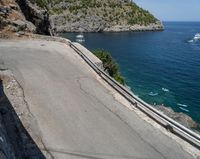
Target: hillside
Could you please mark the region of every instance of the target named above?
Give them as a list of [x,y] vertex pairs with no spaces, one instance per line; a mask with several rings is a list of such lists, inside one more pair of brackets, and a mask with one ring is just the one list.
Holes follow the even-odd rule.
[[139,7],[134,3],[127,0],[36,0],[37,5],[48,10],[50,14],[50,18],[52,26],[57,32],[61,32],[65,31],[70,32],[88,32],[111,31],[127,31],[131,30],[135,31],[148,30],[162,30],[163,28],[160,22],[151,14],[147,11]]
[[159,20],[147,11],[139,7],[134,3],[127,0],[0,0],[0,37],[6,37],[12,34],[19,36],[19,35],[23,35],[26,33],[36,33],[49,35],[54,32],[56,33],[61,32],[101,32],[112,31],[116,32],[121,31],[148,31],[163,30],[163,27]]

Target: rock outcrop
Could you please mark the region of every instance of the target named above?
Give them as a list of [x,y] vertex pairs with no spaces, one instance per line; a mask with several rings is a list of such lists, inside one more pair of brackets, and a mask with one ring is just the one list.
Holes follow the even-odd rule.
[[27,0],[16,0],[16,1],[20,7],[22,12],[27,20],[35,25],[36,29],[36,33],[48,35],[50,35],[50,30],[49,15],[47,11],[47,10],[39,8],[36,4],[31,1]]
[[85,21],[78,21],[74,23],[66,22],[64,17],[62,16],[52,15],[51,17],[50,15],[50,20],[52,28],[54,28],[56,32],[115,32],[134,31],[136,32],[141,31],[162,31],[164,28],[160,21],[155,22],[157,23],[152,23],[146,26],[144,25],[137,25],[139,24],[131,25],[125,24],[109,26],[106,22],[101,22],[99,18],[97,18],[92,22],[86,19],[83,20]]
[[17,3],[13,0],[1,0],[0,3],[0,37],[4,36],[3,35],[3,33],[12,34],[10,33],[25,32],[29,32],[34,33],[36,32],[36,28],[33,23],[30,22],[26,20],[26,19]]
[[47,153],[42,154],[41,149],[46,150],[42,142],[40,137],[39,128],[35,119],[33,115],[29,111],[28,106],[24,98],[23,91],[18,83],[14,78],[12,73],[8,70],[0,71],[0,159],[45,159],[44,155],[48,156]]
[[5,127],[3,123],[3,114],[5,113],[3,109],[0,108],[0,159],[15,159],[14,150],[13,150],[10,142],[9,141],[9,137],[6,131]]
[[183,113],[180,113],[174,112],[171,108],[163,106],[156,106],[156,110],[157,109],[165,114],[176,121],[188,128],[192,129],[196,129],[200,127],[199,126],[192,118],[187,115]]
[[38,7],[36,4],[28,0],[1,0],[0,3],[0,37],[4,37],[4,35],[14,34],[19,35],[17,36],[23,35],[26,33],[36,33],[41,34],[50,35],[50,25],[47,11]]

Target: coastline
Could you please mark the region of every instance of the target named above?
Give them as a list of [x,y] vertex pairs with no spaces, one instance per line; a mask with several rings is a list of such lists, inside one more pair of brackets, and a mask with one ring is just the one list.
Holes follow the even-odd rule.
[[150,24],[146,26],[145,25],[141,25],[135,24],[137,25],[116,25],[109,28],[106,28],[102,31],[105,32],[116,32],[131,31],[135,32],[146,31],[162,31],[164,30],[164,26],[160,24]]
[[95,27],[91,27],[93,28],[87,27],[81,27],[75,24],[60,26],[54,26],[54,29],[55,33],[62,33],[66,32],[71,33],[77,33],[81,32],[85,33],[100,32],[129,32],[151,31],[162,31],[164,30],[164,26],[161,24],[151,24],[146,26],[144,25],[137,25],[139,24],[133,25],[116,25],[108,27],[101,27],[103,26]]
[[[161,112],[162,112],[168,116],[176,121],[177,121],[186,127],[194,131],[197,131],[199,134],[200,130],[199,132],[200,128],[199,130],[200,126],[199,123],[194,120],[188,115],[183,112],[181,113],[173,111],[175,110],[171,107],[168,106],[170,105],[164,105],[166,104],[157,106],[151,105],[154,107]],[[131,90],[128,85],[125,84],[125,87],[129,89],[130,90]],[[134,91],[133,94],[135,94]],[[125,82],[126,84],[126,81]]]
[[103,21],[99,21],[94,24],[94,23],[87,20],[81,20],[77,22],[71,22],[65,23],[65,22],[62,17],[59,17],[55,15],[51,15],[49,21],[50,19],[50,24],[52,28],[52,30],[56,33],[62,33],[66,32],[71,33],[77,33],[81,32],[85,33],[100,32],[126,32],[131,31],[135,32],[146,31],[162,31],[164,30],[164,26],[161,21],[158,20],[154,23],[150,23],[146,25],[134,24],[132,25],[124,23],[118,24],[107,24],[107,23]]
[[[191,117],[186,114],[182,112],[180,113],[176,112],[170,107],[162,105],[157,105],[153,106],[152,104],[152,107],[154,107],[159,111],[163,113],[169,117],[173,119],[182,125],[183,125],[188,128],[198,133],[199,135],[200,133],[200,127],[199,123],[195,122]],[[127,84],[126,86],[126,81],[124,81],[124,86],[135,95],[135,94],[130,88]],[[101,61],[101,59],[93,53],[95,56],[96,57]],[[111,55],[111,59],[115,61],[112,56]],[[100,65],[102,66],[100,67],[105,69],[103,65]],[[122,78],[124,79],[123,75]],[[119,64],[117,63],[116,63],[117,65]]]
[[[177,135],[183,139],[193,144],[191,145],[195,145],[198,147],[199,143],[198,141],[196,143],[196,141],[199,137],[199,132],[190,129],[181,123],[178,122],[165,114],[157,109],[153,106],[147,103],[141,99],[136,96],[133,92],[126,88],[128,87],[120,84],[108,76],[106,72],[102,71],[97,65],[95,67],[95,62],[91,61],[91,59],[87,57],[87,54],[80,52],[79,48],[73,46],[73,42],[69,42],[71,43],[71,47],[85,60],[98,75],[98,78],[101,83],[108,88],[109,87],[113,90],[117,92],[117,94],[114,93],[113,96],[116,99],[122,104],[130,109],[138,113],[138,115],[142,117],[142,119],[143,119],[158,128],[158,127],[162,128],[163,132],[170,132],[170,138],[172,134],[176,134]],[[179,139],[175,141],[177,141],[180,143],[182,143],[178,141]],[[192,135],[193,137],[189,136]],[[184,135],[187,134],[187,136]]]

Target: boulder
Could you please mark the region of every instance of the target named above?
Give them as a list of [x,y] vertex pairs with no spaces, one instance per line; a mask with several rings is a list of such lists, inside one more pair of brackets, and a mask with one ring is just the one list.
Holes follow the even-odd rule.
[[36,28],[35,25],[34,25],[30,22],[26,20],[15,20],[17,21],[12,21],[13,27],[10,29],[15,32],[20,31],[27,31],[35,33],[36,32]]
[[30,29],[34,30],[37,30],[34,32],[40,33],[38,34],[43,34],[50,35],[50,31],[51,29],[50,25],[48,12],[44,9],[42,9],[35,5],[36,4],[32,2],[34,1],[28,0],[16,0],[16,1],[18,4],[27,21],[31,22],[37,28],[35,29],[34,29],[33,25],[32,25]]
[[17,20],[12,22],[13,24],[13,26],[17,27],[17,29],[18,31],[25,30],[27,27],[26,21],[25,23],[23,20]]

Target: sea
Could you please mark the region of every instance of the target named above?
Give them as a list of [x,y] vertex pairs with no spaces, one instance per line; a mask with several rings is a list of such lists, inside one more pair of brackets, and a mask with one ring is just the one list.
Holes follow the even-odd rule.
[[200,22],[164,22],[165,31],[149,32],[130,32],[108,33],[87,33],[81,34],[83,37],[79,35],[81,33],[65,33],[61,35],[73,41],[77,41],[92,51],[98,48],[103,49],[111,53],[112,57],[115,59],[119,66],[121,75],[125,78],[126,84],[131,88],[132,92],[149,104],[163,105],[171,108],[176,112],[182,112],[190,116],[196,122],[200,123],[200,33]]

